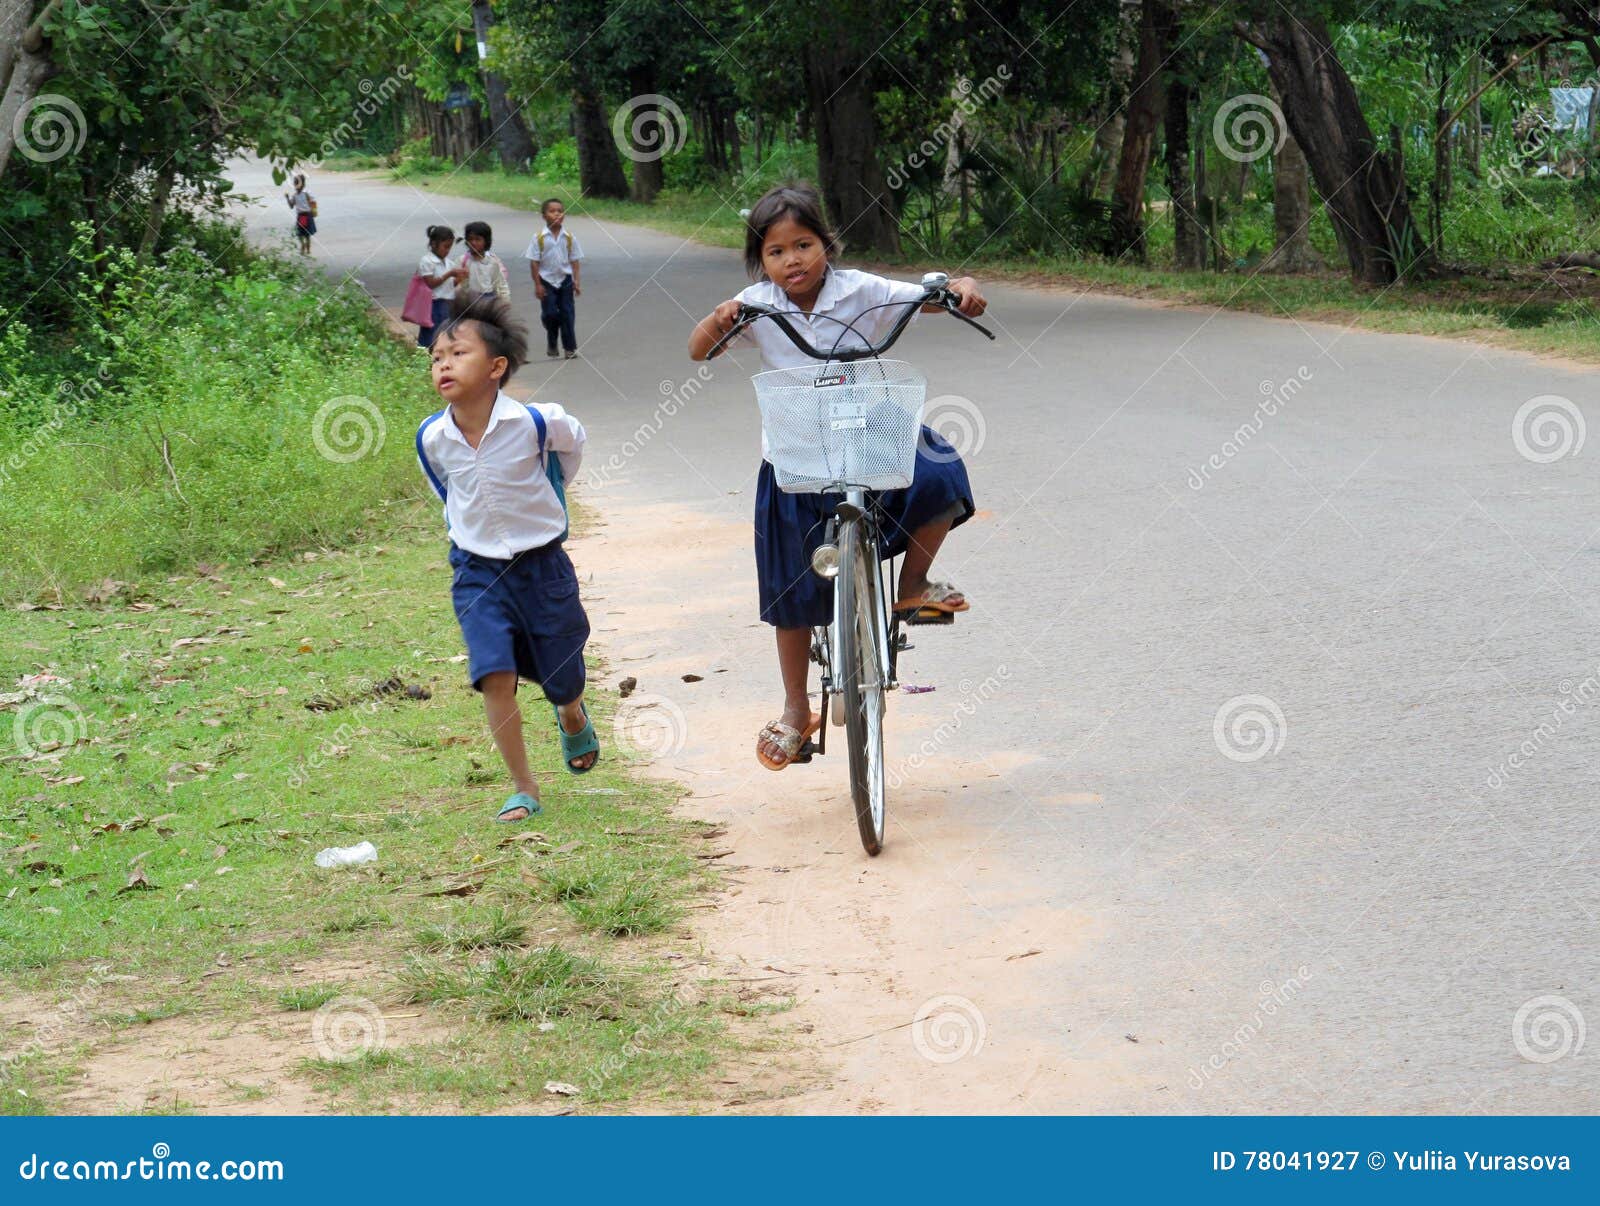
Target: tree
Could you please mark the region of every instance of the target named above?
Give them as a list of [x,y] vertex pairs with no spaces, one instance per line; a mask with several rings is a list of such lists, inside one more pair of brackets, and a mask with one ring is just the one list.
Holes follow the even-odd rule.
[[1175,39],[1174,15],[1164,0],[1143,0],[1139,17],[1137,63],[1129,99],[1112,203],[1113,232],[1119,251],[1141,260],[1145,257],[1144,207],[1146,179],[1153,152],[1156,132],[1162,120],[1166,92],[1161,76]]
[[[532,163],[536,150],[519,107],[509,98],[504,81],[498,73],[485,67],[482,74],[484,89],[489,105],[491,121],[502,165],[506,170],[525,169]],[[481,46],[487,48],[494,19],[488,0],[473,0],[474,31]]]
[[40,7],[31,0],[0,0],[0,174],[2,178],[15,142],[19,120],[38,94],[39,89],[55,68],[48,54],[45,26],[59,8],[59,0],[51,0]]

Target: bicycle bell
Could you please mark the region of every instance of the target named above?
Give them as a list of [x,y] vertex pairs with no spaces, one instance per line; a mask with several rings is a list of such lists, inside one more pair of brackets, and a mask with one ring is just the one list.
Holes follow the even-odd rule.
[[948,273],[943,272],[928,272],[923,275],[921,282],[923,289],[941,289],[947,286],[949,281]]

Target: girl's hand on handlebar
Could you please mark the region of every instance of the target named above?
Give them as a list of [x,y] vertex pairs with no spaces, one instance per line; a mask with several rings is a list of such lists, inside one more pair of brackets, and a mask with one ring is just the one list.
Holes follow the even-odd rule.
[[717,305],[711,314],[716,331],[719,336],[725,334],[732,329],[736,322],[742,303],[737,299],[730,299]]
[[957,308],[959,312],[969,317],[977,317],[985,312],[987,303],[974,278],[968,276],[951,281],[948,286],[950,293],[956,296],[958,303]]

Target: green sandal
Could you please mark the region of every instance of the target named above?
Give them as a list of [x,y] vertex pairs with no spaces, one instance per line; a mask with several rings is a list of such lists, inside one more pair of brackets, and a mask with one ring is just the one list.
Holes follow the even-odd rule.
[[[527,820],[542,810],[538,799],[526,793],[519,792],[510,796],[497,814],[495,820],[500,823],[515,823],[522,820]],[[520,808],[527,810],[527,816],[520,818],[507,818],[506,814]]]
[[[600,747],[594,727],[585,706],[581,705],[586,722],[584,728],[575,734],[567,733],[562,723],[559,709],[552,705],[555,712],[563,759],[571,774],[585,774],[598,764]],[[590,753],[597,754],[594,763],[587,767],[577,767],[572,764],[572,760]]]

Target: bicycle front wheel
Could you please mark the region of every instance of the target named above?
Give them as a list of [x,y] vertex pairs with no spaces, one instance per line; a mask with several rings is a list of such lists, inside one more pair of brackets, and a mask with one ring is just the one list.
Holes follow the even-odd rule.
[[880,660],[882,622],[875,548],[869,548],[860,522],[842,524],[839,546],[839,645],[841,665],[837,669],[844,711],[852,796],[862,844],[869,855],[877,855],[882,848],[887,810],[883,745],[883,721],[885,710],[885,686]]

